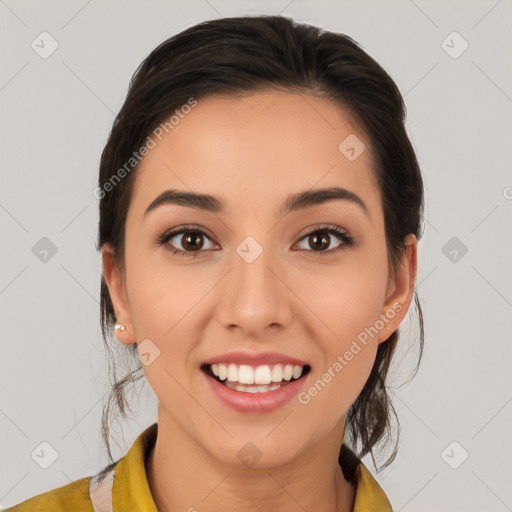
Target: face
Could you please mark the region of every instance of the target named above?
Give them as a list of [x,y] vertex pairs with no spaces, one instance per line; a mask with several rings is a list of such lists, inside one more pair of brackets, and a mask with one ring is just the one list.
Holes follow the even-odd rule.
[[[113,266],[111,247],[103,247],[104,272],[118,320],[127,330],[116,334],[123,343],[137,343],[146,376],[159,401],[159,424],[166,424],[193,441],[218,460],[241,466],[241,449],[258,451],[261,465],[271,466],[288,462],[333,434],[341,444],[346,413],[361,391],[374,363],[377,347],[397,329],[407,311],[414,285],[416,243],[413,235],[407,238],[408,249],[402,265],[392,279],[388,263],[381,196],[373,173],[368,140],[341,108],[328,100],[295,93],[261,92],[243,98],[205,97],[148,152],[137,172],[126,222],[125,265],[121,272]],[[170,190],[214,196],[222,207],[213,211],[163,199],[155,206],[155,199]],[[254,393],[228,388],[229,379],[250,380],[254,373],[260,382],[274,378],[279,389]],[[290,196],[336,187],[349,192],[299,203],[288,209]],[[301,367],[303,362],[302,377],[283,382],[287,365]],[[224,363],[229,376],[221,383]],[[338,148],[349,135],[352,144]]]

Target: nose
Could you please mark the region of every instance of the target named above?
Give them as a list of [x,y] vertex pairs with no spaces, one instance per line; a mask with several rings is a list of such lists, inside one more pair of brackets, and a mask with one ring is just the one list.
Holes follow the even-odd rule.
[[[262,339],[271,331],[284,328],[290,324],[292,317],[292,309],[291,298],[293,294],[287,285],[284,270],[271,250],[263,250],[252,262],[250,257],[245,257],[257,248],[249,242],[248,245],[241,244],[233,255],[231,269],[224,280],[221,292],[222,296],[218,310],[218,317],[224,328],[231,330],[241,330],[240,336]],[[247,252],[243,251],[248,248]]]

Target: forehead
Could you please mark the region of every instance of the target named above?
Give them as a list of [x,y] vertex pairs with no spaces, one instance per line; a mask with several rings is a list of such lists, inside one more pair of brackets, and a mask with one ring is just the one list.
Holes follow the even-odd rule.
[[[211,96],[198,100],[197,105],[178,116],[162,132],[159,139],[152,136],[156,146],[147,153],[137,170],[132,199],[133,208],[137,210],[145,209],[152,200],[165,189],[178,189],[211,194],[220,198],[232,209],[245,209],[251,201],[252,211],[272,204],[276,212],[284,197],[291,193],[314,188],[343,187],[361,196],[372,210],[371,204],[380,202],[369,149],[370,143],[345,110],[330,100],[297,93],[275,92],[258,92],[245,97]],[[347,158],[345,140],[358,151],[366,147],[355,160]]]

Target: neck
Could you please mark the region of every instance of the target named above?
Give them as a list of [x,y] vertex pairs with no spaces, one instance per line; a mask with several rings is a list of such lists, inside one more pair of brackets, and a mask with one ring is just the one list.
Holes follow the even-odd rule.
[[269,510],[314,510],[318,512],[352,512],[356,488],[345,479],[338,463],[338,455],[344,428],[343,423],[341,433],[336,429],[326,438],[309,450],[282,466],[267,468],[239,468],[213,458],[198,443],[191,439],[182,431],[177,423],[172,423],[171,428],[159,422],[157,440],[146,461],[147,478],[158,512],[191,511],[227,512],[243,510],[250,512]]

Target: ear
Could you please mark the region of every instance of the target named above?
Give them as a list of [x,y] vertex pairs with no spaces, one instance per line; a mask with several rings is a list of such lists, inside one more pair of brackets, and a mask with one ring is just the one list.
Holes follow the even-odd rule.
[[385,325],[379,332],[378,339],[379,344],[387,340],[395,330],[396,331],[408,312],[413,296],[416,282],[417,268],[417,240],[414,234],[408,234],[404,241],[405,247],[401,262],[398,266],[395,277],[390,277],[388,285],[385,303],[381,312],[381,318]]
[[111,244],[104,244],[101,249],[103,272],[104,277],[114,309],[117,323],[126,326],[125,330],[116,329],[115,334],[121,343],[130,344],[135,343],[135,339],[126,292],[126,285],[122,274],[115,264],[115,252]]

